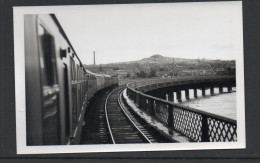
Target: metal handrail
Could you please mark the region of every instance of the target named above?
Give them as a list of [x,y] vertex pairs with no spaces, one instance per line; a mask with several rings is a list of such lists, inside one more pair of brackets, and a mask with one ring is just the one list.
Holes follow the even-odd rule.
[[202,115],[203,115],[216,119],[221,120],[234,124],[236,124],[236,120],[226,117],[204,111],[200,110],[190,107],[181,105],[182,104],[178,104],[162,99],[152,96],[148,95],[138,91],[131,88],[128,89],[130,89],[134,92],[139,94],[143,96],[160,102],[168,105],[172,105],[177,108],[183,109],[189,111],[190,111],[201,114]]
[[146,85],[155,84],[156,84],[168,82],[180,81],[195,80],[195,81],[198,80],[204,80],[209,79],[207,80],[218,79],[232,79],[236,77],[234,76],[205,76],[201,77],[182,77],[174,78],[152,79],[148,79],[148,80],[146,79],[138,81],[132,81],[127,84],[127,87],[129,87],[129,85],[133,83],[138,83],[134,85],[142,86],[145,84],[141,84],[144,82],[148,84]]
[[[200,117],[202,118],[197,119],[194,121],[200,121],[196,123],[202,123],[202,128],[200,129],[196,129],[200,131],[193,131],[196,132],[203,132],[202,136],[203,135],[208,135],[207,139],[206,137],[201,136],[201,141],[209,141],[209,136],[212,136],[208,134],[209,130],[213,130],[214,126],[216,130],[220,128],[219,124],[222,125],[222,129],[220,129],[224,132],[232,132],[231,134],[232,136],[236,135],[236,123],[237,125],[236,120],[231,119],[226,117],[207,112],[193,108],[174,103],[169,101],[151,96],[136,90],[142,87],[153,84],[158,84],[163,83],[170,82],[174,85],[174,82],[179,82],[175,84],[187,84],[187,82],[182,83],[181,81],[192,81],[196,83],[196,82],[215,81],[226,79],[233,79],[236,77],[232,76],[220,76],[222,77],[217,76],[216,77],[190,78],[166,79],[160,79],[144,81],[139,81],[139,83],[135,82],[128,83],[127,86],[127,93],[130,98],[129,91],[130,93],[134,93],[134,97],[132,97],[136,102],[140,104],[141,105],[140,101],[145,103],[141,104],[144,105],[152,105],[152,107],[156,107],[156,105],[161,106],[169,106],[162,109],[169,112],[166,113],[169,116],[167,120],[170,122],[168,123],[173,123],[174,119],[173,120],[174,109],[180,109],[185,112],[190,112],[190,114],[194,114],[193,116]],[[148,104],[150,102],[145,102],[141,100],[145,99],[149,101],[153,101]],[[224,131],[223,127],[228,128],[228,130],[229,131]],[[217,131],[210,131],[215,133],[212,134],[218,134]],[[189,115],[184,115],[188,117],[185,118],[190,118]],[[174,128],[174,124],[169,124],[173,126]],[[211,129],[208,129],[210,125]],[[136,101],[136,97],[138,100]],[[223,136],[226,137],[226,135]],[[236,138],[233,139],[236,140]],[[214,123],[212,124],[209,123]],[[193,130],[195,129],[190,129]]]

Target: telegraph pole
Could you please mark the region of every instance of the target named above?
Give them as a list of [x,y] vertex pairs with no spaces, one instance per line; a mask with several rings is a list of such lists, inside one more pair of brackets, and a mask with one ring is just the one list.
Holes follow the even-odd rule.
[[95,65],[95,51],[93,51],[94,59],[94,67]]

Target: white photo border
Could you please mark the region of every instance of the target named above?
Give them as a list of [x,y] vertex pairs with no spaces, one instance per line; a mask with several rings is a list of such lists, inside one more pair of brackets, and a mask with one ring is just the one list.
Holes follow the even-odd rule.
[[[117,152],[140,151],[147,151],[192,150],[221,149],[229,149],[244,148],[246,147],[245,126],[245,115],[244,80],[243,42],[242,11],[242,1],[232,1],[226,2],[188,2],[189,3],[210,3],[212,6],[215,3],[223,3],[223,5],[230,3],[237,6],[239,15],[237,15],[241,22],[241,26],[238,26],[237,29],[240,34],[237,38],[241,48],[235,50],[238,55],[236,59],[236,69],[237,113],[237,132],[238,142],[219,142],[187,143],[169,143],[147,144],[129,144],[111,145],[107,144],[93,145],[63,145],[41,146],[26,146],[26,121],[25,76],[24,40],[24,14],[46,14],[55,13],[63,10],[67,10],[72,12],[76,10],[80,7],[84,7],[84,5],[62,6],[50,6],[18,7],[13,7],[14,33],[14,49],[15,71],[15,80],[16,126],[17,154],[36,154],[59,153],[80,153],[103,152]],[[119,7],[123,7],[125,5],[176,5],[173,3],[149,3],[147,4],[115,4]],[[100,7],[105,6],[103,5],[97,5]],[[96,5],[90,5],[93,6],[98,6]]]

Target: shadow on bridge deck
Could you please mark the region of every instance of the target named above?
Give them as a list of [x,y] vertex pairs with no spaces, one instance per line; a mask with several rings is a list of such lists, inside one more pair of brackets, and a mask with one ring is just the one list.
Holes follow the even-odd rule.
[[130,100],[126,94],[126,90],[124,90],[123,94],[123,98],[131,109],[140,117],[148,124],[157,131],[161,134],[174,142],[184,143],[187,142],[192,142],[192,140],[186,136],[185,136],[179,132],[165,125],[157,120],[155,119],[157,118],[152,117],[146,113],[144,112],[139,108]]

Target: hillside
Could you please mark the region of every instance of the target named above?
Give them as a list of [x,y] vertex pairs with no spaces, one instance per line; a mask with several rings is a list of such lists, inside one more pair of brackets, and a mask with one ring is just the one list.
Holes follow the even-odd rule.
[[171,63],[175,62],[176,63],[184,62],[189,63],[198,63],[198,59],[187,59],[181,58],[165,57],[164,56],[157,54],[155,54],[148,58],[144,58],[138,62],[141,63],[161,63],[159,64]]
[[198,59],[187,59],[183,58],[167,57],[163,56],[159,54],[155,54],[150,57],[141,59],[141,60],[125,62],[119,62],[115,63],[103,64],[101,65],[112,65],[129,64],[144,64],[155,63],[159,64],[176,63],[181,63],[194,64],[202,62],[212,63],[213,62],[231,62],[228,60],[229,61],[221,60],[216,60]]
[[[134,77],[140,77],[140,73],[142,74],[141,76],[153,76],[157,77],[168,76],[176,76],[199,75],[209,75],[230,74],[230,73],[234,74],[235,70],[235,61],[233,60],[228,61],[220,60],[193,59],[176,58],[170,57],[166,57],[159,54],[155,54],[150,57],[135,61],[116,63],[105,64],[93,66],[94,65],[85,65],[85,69],[86,68],[94,72],[105,73],[110,75],[115,74],[117,70],[120,70],[121,75],[129,76]],[[232,68],[232,73],[231,71]]]

